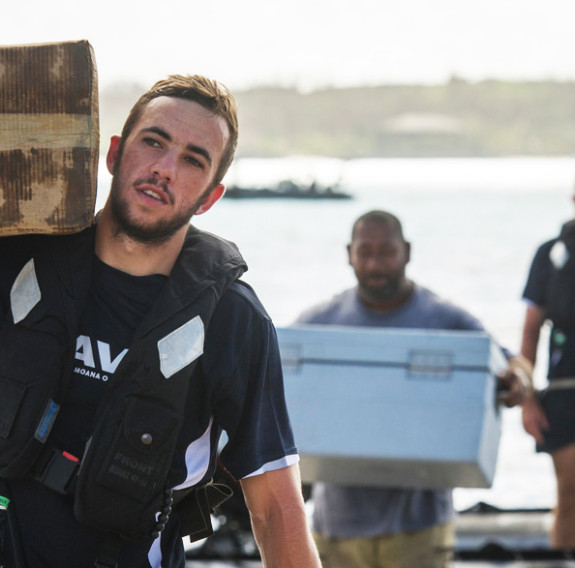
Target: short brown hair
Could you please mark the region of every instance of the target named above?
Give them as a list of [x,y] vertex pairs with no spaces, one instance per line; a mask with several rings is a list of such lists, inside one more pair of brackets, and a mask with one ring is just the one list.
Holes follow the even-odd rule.
[[166,78],[157,82],[139,98],[132,108],[127,118],[122,131],[122,145],[128,137],[141,116],[146,105],[153,99],[164,96],[181,98],[196,102],[217,116],[221,117],[226,121],[229,132],[229,139],[222,155],[220,163],[214,177],[213,186],[220,183],[232,163],[237,145],[238,135],[237,103],[228,88],[216,81],[200,75],[171,75]]

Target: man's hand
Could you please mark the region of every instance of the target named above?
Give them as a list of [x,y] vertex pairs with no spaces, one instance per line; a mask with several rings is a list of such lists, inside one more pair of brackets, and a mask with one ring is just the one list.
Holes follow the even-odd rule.
[[538,400],[535,395],[531,395],[522,405],[522,415],[523,425],[526,432],[535,438],[536,442],[540,444],[544,442],[544,432],[549,429],[549,424],[545,414]]
[[518,356],[509,359],[507,368],[498,374],[498,400],[508,407],[520,405],[527,401],[533,395],[533,385],[532,376],[533,368],[529,361],[523,356]]

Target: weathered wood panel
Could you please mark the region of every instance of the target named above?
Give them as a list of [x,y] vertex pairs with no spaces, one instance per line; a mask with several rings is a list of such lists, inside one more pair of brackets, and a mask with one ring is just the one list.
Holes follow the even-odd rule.
[[79,231],[89,225],[93,220],[96,196],[99,140],[99,118],[97,73],[93,49],[87,41],[15,46],[0,46],[0,235],[35,233],[62,234]]

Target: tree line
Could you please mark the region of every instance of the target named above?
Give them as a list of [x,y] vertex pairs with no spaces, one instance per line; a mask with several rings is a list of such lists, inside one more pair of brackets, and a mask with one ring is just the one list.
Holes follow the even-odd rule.
[[[293,154],[330,156],[346,159],[365,157],[429,157],[562,156],[575,154],[575,82],[509,82],[493,80],[471,83],[457,77],[442,85],[393,85],[319,90],[305,93],[290,88],[260,87],[235,93],[239,105],[240,135],[237,157],[279,157]],[[137,94],[143,90],[139,85],[103,90],[100,96],[102,140],[105,144],[112,125],[117,130]]]

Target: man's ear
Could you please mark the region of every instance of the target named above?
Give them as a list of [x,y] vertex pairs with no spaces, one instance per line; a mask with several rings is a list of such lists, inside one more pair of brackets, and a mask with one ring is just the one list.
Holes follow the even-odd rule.
[[351,250],[352,244],[348,244],[346,248],[347,250],[348,259],[348,263],[351,267],[352,264],[351,257]]
[[111,137],[110,142],[109,148],[106,157],[106,162],[107,168],[110,174],[114,174],[114,167],[117,159],[121,141],[121,137],[116,135]]
[[200,205],[194,214],[199,215],[208,211],[223,195],[225,190],[225,186],[223,184],[219,184],[213,187],[210,191],[205,197]]

